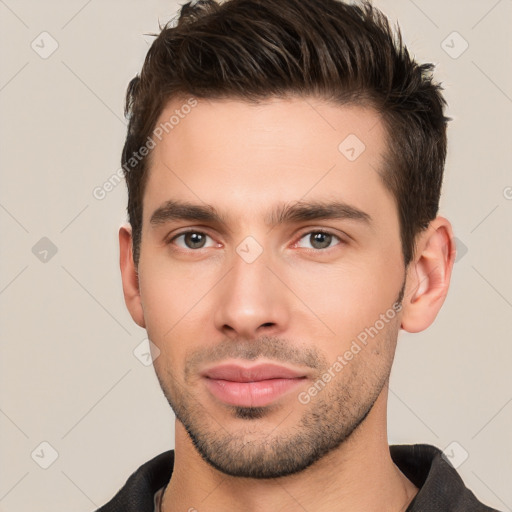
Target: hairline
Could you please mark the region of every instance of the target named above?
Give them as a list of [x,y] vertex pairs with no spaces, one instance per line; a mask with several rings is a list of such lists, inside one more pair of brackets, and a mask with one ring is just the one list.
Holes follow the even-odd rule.
[[[326,93],[301,93],[290,89],[279,94],[257,95],[244,96],[240,94],[226,93],[198,95],[182,90],[177,90],[161,102],[161,106],[151,129],[151,136],[158,125],[164,111],[177,101],[183,101],[191,97],[200,100],[223,102],[237,101],[256,106],[269,103],[275,100],[304,99],[314,99],[319,100],[330,106],[339,107],[358,107],[375,113],[381,122],[384,135],[384,151],[381,155],[381,165],[378,169],[374,169],[386,190],[390,192],[395,206],[395,211],[398,217],[400,241],[402,246],[401,251],[405,266],[405,243],[402,221],[400,213],[400,198],[396,195],[400,193],[391,188],[386,177],[392,175],[393,169],[397,164],[395,155],[392,151],[393,136],[391,132],[391,115],[379,108],[375,98],[376,94],[372,95],[371,91],[362,91],[347,93],[352,97],[347,100],[334,99]],[[139,219],[140,217],[140,232],[138,238],[138,251],[140,255],[140,246],[142,242],[142,234],[144,211],[144,198],[146,194],[147,183],[153,162],[154,148],[141,160],[142,169]],[[415,237],[412,242],[411,260],[414,255],[415,249]]]

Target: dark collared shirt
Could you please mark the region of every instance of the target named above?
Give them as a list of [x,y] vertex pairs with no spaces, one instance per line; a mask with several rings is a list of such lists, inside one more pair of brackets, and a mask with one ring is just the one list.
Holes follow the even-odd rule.
[[[401,471],[419,490],[405,512],[499,512],[482,504],[465,485],[453,466],[447,461],[440,450],[434,446],[423,444],[414,445],[390,445],[391,458]],[[126,483],[111,501],[102,507],[96,512],[155,512],[155,498],[160,490],[167,485],[171,477],[174,461],[174,451],[170,450],[161,454],[144,464],[130,476]]]

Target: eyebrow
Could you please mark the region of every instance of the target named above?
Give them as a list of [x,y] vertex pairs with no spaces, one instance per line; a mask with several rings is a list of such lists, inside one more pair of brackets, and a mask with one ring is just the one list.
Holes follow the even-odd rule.
[[[353,206],[341,201],[317,201],[309,202],[299,201],[292,204],[278,204],[265,218],[265,224],[273,228],[277,225],[297,223],[307,221],[325,219],[355,220],[370,226],[373,220],[369,214]],[[175,200],[169,200],[155,210],[150,217],[150,226],[157,226],[175,220],[183,220],[197,222],[204,222],[222,225],[227,225],[228,218],[219,212],[211,205],[203,205]]]

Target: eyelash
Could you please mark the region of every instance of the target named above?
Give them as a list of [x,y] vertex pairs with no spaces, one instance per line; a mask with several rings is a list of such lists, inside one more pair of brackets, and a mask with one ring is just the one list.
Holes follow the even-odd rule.
[[[297,241],[292,245],[296,246],[300,240],[309,235],[321,233],[327,235],[331,236],[335,238],[339,241],[339,244],[335,244],[334,246],[323,249],[316,249],[302,248],[309,252],[313,252],[318,253],[322,252],[326,253],[338,245],[346,244],[347,242],[338,235],[330,231],[323,229],[315,229],[301,234]],[[166,243],[166,245],[170,245],[177,239],[189,233],[192,233],[204,235],[212,239],[212,237],[205,232],[193,229],[188,229],[190,230],[183,231],[175,235],[164,243]],[[178,250],[189,252],[199,252],[204,248],[195,249],[185,248],[187,249],[178,248]]]
[[307,236],[311,236],[313,234],[318,234],[318,233],[330,236],[338,240],[338,243],[332,246],[330,246],[324,249],[317,249],[301,248],[315,253],[325,252],[324,253],[330,252],[328,251],[335,249],[336,246],[346,244],[346,241],[338,235],[328,230],[322,229],[315,229],[310,231],[302,233],[298,239],[294,244],[294,247],[301,240]]

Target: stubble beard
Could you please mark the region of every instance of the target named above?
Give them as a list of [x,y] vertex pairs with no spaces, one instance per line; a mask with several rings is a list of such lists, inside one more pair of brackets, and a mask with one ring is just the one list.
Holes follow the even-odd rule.
[[[297,396],[288,396],[284,405],[272,404],[262,407],[240,407],[223,404],[225,414],[209,413],[206,406],[190,391],[191,376],[196,375],[196,369],[203,361],[219,361],[226,357],[231,357],[252,360],[261,357],[308,366],[317,372],[316,382],[331,366],[325,357],[314,348],[300,349],[278,338],[263,337],[256,340],[236,342],[229,340],[217,347],[193,355],[186,363],[184,375],[185,385],[179,383],[167,369],[157,370],[157,377],[170,406],[185,429],[200,456],[211,466],[228,475],[247,478],[266,479],[288,476],[306,469],[340,446],[362,425],[388,382],[400,325],[395,317],[379,335],[379,340],[372,340],[333,379],[329,384],[305,405],[299,402]],[[244,420],[243,426],[234,431],[222,425],[222,420]],[[301,418],[293,425],[286,427],[286,419],[298,410]],[[395,304],[401,304],[405,292],[405,276]],[[369,352],[373,357],[365,357]]]
[[[321,391],[306,405],[300,403],[296,395],[289,395],[283,405],[273,404],[262,407],[241,407],[222,404],[223,414],[209,412],[197,397],[180,385],[167,373],[168,378],[164,383],[157,373],[163,391],[178,420],[184,427],[197,451],[207,463],[225,474],[238,477],[265,479],[287,476],[304,470],[340,446],[366,419],[388,380],[393,355],[379,351],[384,361],[376,368],[366,364],[366,359],[357,356]],[[397,332],[393,329],[381,344],[396,343]],[[298,410],[300,416],[294,425],[285,427],[287,417],[296,415]],[[243,425],[235,430],[226,427],[234,419],[244,421]],[[258,346],[258,352],[266,354],[267,341]],[[329,366],[324,363],[318,373],[318,379]],[[277,340],[272,344],[275,350]],[[373,350],[368,346],[363,350]],[[226,426],[222,425],[223,418]]]

